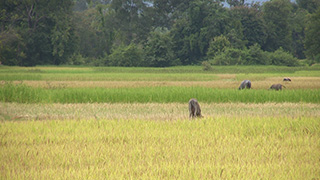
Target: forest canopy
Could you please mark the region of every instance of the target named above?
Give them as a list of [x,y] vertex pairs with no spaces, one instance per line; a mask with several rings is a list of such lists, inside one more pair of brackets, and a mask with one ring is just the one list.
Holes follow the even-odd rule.
[[289,0],[271,0],[263,3],[255,2],[249,4],[244,0],[120,0],[114,1],[108,0],[0,0],[0,63],[4,65],[32,66],[39,65],[65,65],[63,64],[106,66],[143,66],[162,67],[180,65],[191,65],[204,63],[214,65],[278,65],[293,66],[320,63],[320,0],[297,0],[293,2]]

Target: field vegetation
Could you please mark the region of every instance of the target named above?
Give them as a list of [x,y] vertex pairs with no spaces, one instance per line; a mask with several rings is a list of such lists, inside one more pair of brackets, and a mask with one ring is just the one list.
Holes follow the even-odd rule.
[[185,120],[169,121],[119,120],[97,120],[93,119],[79,120],[21,121],[17,122],[7,121],[2,123],[0,127],[1,137],[1,144],[0,157],[3,165],[1,169],[1,178],[8,179],[80,179],[84,178],[93,179],[156,179],[160,178],[205,179],[245,179],[249,178],[257,179],[261,178],[272,179],[314,179],[319,178],[319,118],[302,117],[298,118],[285,117],[281,118],[275,117],[256,117],[240,118],[218,117],[201,119],[194,121]]
[[[79,120],[94,119],[99,120],[103,119],[122,120],[139,120],[172,121],[188,119],[188,104],[184,103],[74,103],[70,104],[50,103],[46,104],[32,103],[0,103],[1,112],[0,116],[2,121],[38,120],[50,120],[54,119],[59,120],[67,120],[74,119]],[[312,103],[206,103],[200,102],[203,116],[207,118],[225,117],[234,118],[264,117],[285,118],[289,117],[293,118],[306,117],[316,118],[320,116],[320,105]]]
[[[213,67],[213,71],[203,71],[201,67],[142,68],[58,67],[35,67],[29,68],[0,66],[0,157],[1,161],[0,172],[0,179],[320,179],[320,150],[320,75],[319,66],[307,67],[262,67],[258,66],[238,67]],[[188,103],[189,98],[198,98],[204,119],[188,119]],[[240,91],[237,89],[243,79],[251,79],[253,89]],[[266,90],[274,83],[282,83],[287,87],[281,91]],[[283,77],[290,77],[293,82],[282,82]]]

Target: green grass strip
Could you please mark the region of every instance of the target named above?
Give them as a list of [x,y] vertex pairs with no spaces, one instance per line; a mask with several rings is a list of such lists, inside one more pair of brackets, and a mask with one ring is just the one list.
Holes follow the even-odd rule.
[[263,103],[268,102],[295,102],[320,103],[320,90],[301,90],[303,89],[278,91],[266,90],[253,90],[216,89],[201,87],[151,87],[129,88],[62,88],[48,89],[32,87],[21,84],[15,85],[11,83],[8,83],[0,87],[0,101],[5,102],[32,103],[102,103],[147,103],[154,102],[163,103],[178,102],[182,103],[187,102],[191,98],[195,98],[202,102],[214,102],[218,103],[223,102]]

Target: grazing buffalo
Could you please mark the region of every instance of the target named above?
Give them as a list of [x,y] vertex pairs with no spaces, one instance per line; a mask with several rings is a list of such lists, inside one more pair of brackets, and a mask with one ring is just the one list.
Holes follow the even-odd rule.
[[286,87],[281,84],[274,84],[268,89],[278,90],[282,90],[282,87]]
[[201,109],[199,104],[197,100],[195,99],[190,99],[189,102],[189,118],[202,117],[204,117],[201,114]]
[[291,79],[289,78],[284,78],[283,81],[291,81]]
[[249,80],[246,80],[242,81],[242,82],[239,87],[239,90],[247,88],[248,89],[252,88],[251,87],[251,81]]

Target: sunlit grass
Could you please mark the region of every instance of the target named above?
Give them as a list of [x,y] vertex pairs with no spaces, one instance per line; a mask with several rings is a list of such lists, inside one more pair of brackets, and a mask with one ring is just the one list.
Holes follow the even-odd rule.
[[[0,66],[0,142],[0,179],[320,179],[320,150],[319,152],[320,130],[320,75],[319,66],[303,67],[250,66],[213,67],[213,71],[206,72],[199,66],[160,68],[79,67],[12,67]],[[188,103],[189,98],[198,98],[204,118],[189,120],[188,115]],[[237,89],[243,79],[251,79],[253,89],[240,91]],[[282,83],[287,87],[282,91],[267,91],[272,83]],[[282,82],[283,77],[291,77],[293,82]]]
[[319,118],[289,118],[257,117],[239,118],[218,117],[193,120],[161,121],[127,120],[67,120],[3,122],[0,127],[0,156],[1,162],[0,179],[75,179],[79,178],[106,179],[159,179],[215,179],[219,178],[232,179],[305,179],[319,178],[319,143],[320,139]]
[[51,89],[31,87],[21,84],[16,85],[11,83],[7,83],[0,87],[0,101],[5,102],[34,103],[118,103],[149,103],[153,102],[164,103],[178,102],[182,103],[187,102],[191,98],[197,98],[199,101],[208,103],[213,102],[239,102],[254,103],[277,102],[301,102],[320,103],[320,90],[316,89],[302,90],[302,89],[278,91],[258,90],[244,90],[240,91],[236,89],[217,89],[202,87],[168,87],[164,86],[156,87],[120,88],[49,88]]
[[[163,121],[171,120],[188,119],[188,103],[103,103],[58,104],[37,104],[33,103],[29,104],[13,103],[0,103],[0,120],[4,121],[27,120],[58,120],[75,119],[79,120],[88,119],[137,119]],[[237,118],[260,117],[278,117],[276,118],[289,117],[297,118],[302,117],[320,117],[320,104],[292,103],[265,103],[261,104],[253,103],[204,103],[200,101],[203,116],[207,118],[224,117]]]
[[166,68],[145,68],[141,67],[137,68],[111,67],[79,67],[75,66],[71,67],[48,67],[44,66],[34,67],[14,67],[0,66],[0,80],[9,81],[39,80],[46,81],[206,81],[219,80],[218,75],[225,74],[230,74],[234,75],[237,74],[236,80],[240,81],[244,79],[258,80],[262,80],[269,77],[282,77],[286,76],[297,77],[320,77],[320,67],[316,66],[312,67],[296,67],[262,66],[215,66],[213,71],[203,71],[201,66],[172,67]]
[[[151,87],[158,87],[162,86],[173,87],[175,86],[180,87],[205,87],[209,88],[230,89],[237,89],[242,81],[237,75],[233,74],[218,74],[216,79],[208,81],[193,81],[189,80],[177,81],[142,81],[144,80],[136,81],[77,81],[54,81],[32,80],[16,81],[12,81],[12,83],[17,84],[23,84],[34,87],[49,88],[47,89],[58,88],[93,88],[97,87],[110,88],[116,88]],[[253,90],[262,89],[266,90],[273,84],[280,83],[286,86],[286,90],[299,89],[320,89],[320,77],[299,77],[291,78],[293,82],[283,82],[283,77],[266,77],[262,78],[258,77],[255,77],[251,79]],[[0,84],[5,84],[5,82],[1,82]],[[243,79],[244,77],[240,78]]]

